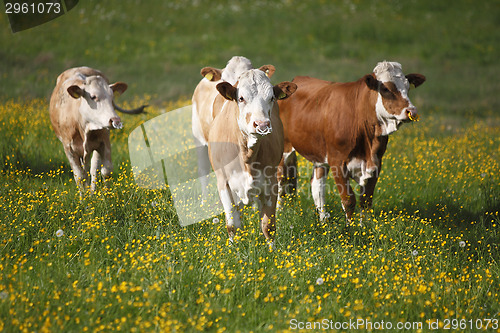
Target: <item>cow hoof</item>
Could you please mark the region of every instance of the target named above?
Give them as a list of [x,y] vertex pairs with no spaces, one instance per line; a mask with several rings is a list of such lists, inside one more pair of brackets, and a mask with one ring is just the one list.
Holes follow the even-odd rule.
[[327,212],[323,211],[319,211],[319,218],[321,222],[325,222],[330,218],[330,214]]

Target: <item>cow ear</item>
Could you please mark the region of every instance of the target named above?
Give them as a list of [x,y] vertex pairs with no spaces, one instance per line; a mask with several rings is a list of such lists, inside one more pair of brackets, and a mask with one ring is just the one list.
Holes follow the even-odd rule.
[[274,66],[272,65],[264,65],[259,68],[262,71],[270,78],[272,77],[276,70]]
[[70,96],[76,99],[77,99],[83,96],[84,94],[84,90],[82,89],[77,85],[73,85],[69,87],[68,86],[67,90]]
[[115,97],[117,97],[127,90],[128,86],[126,83],[121,82],[117,82],[115,83],[110,85],[111,90],[112,89],[114,96]]
[[222,82],[218,84],[217,84],[216,88],[223,97],[231,101],[236,101],[237,99],[237,88],[227,82]]
[[425,82],[426,81],[426,77],[424,75],[416,73],[414,73],[406,75],[406,77],[411,85],[413,85],[415,88],[419,86]]
[[204,67],[200,72],[201,75],[205,78],[210,81],[217,81],[221,80],[222,71],[219,69],[214,68],[210,67]]
[[377,91],[379,86],[379,82],[373,75],[369,74],[367,75],[365,75],[364,80],[369,89],[371,89]]
[[273,87],[274,94],[277,99],[285,99],[289,97],[297,90],[297,86],[296,84],[291,82],[286,81],[278,84]]

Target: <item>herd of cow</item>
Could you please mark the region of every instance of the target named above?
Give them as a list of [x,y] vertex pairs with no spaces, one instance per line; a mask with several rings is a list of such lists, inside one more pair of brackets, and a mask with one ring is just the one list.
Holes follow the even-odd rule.
[[[215,172],[220,200],[224,208],[228,233],[231,240],[241,226],[239,205],[256,203],[260,212],[262,233],[271,242],[275,232],[276,209],[279,196],[296,188],[297,166],[296,152],[312,163],[311,189],[315,205],[322,220],[328,216],[325,210],[325,182],[331,169],[347,220],[351,219],[355,209],[356,199],[349,180],[353,179],[360,185],[360,204],[364,209],[371,206],[372,198],[381,168],[381,162],[388,143],[388,135],[397,130],[402,123],[418,120],[417,110],[408,97],[410,85],[417,87],[425,81],[425,76],[418,74],[404,74],[399,62],[379,62],[371,73],[354,82],[336,83],[303,76],[295,77],[292,82],[282,82],[273,86],[270,80],[275,71],[274,65],[266,65],[256,70],[246,57],[233,57],[223,69],[206,67],[201,70],[203,78],[196,87],[192,99],[192,133],[198,148],[198,168],[203,191],[207,189],[210,167]],[[141,113],[143,108],[128,111],[118,108],[112,99],[127,90],[127,84],[120,82],[111,84],[101,72],[87,67],[68,69],[59,76],[50,101],[50,117],[55,133],[62,143],[81,193],[89,187],[94,190],[99,166],[104,180],[110,176],[112,169],[109,129],[122,127],[121,119],[114,110],[131,113]]]

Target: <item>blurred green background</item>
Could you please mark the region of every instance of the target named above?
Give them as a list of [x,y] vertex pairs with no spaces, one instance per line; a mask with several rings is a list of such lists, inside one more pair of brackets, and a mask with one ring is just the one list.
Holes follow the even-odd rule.
[[379,60],[401,61],[405,73],[419,72],[427,76],[428,81],[415,93],[412,100],[422,113],[434,111],[447,115],[470,114],[485,116],[496,114],[499,107],[500,75],[500,2],[463,0],[453,1],[419,0],[395,1],[345,0],[341,1],[313,0],[244,1],[164,0],[81,0],[73,10],[49,23],[15,34],[11,32],[6,13],[0,14],[0,99],[48,98],[59,73],[70,67],[84,65],[100,69],[113,81],[126,81],[130,90],[120,100],[131,101],[136,96],[151,96],[151,102],[157,104],[189,97],[200,79],[199,70],[205,66],[223,67],[232,55],[243,55],[251,59],[255,66],[271,63],[278,68],[273,81],[291,80],[295,75],[308,75],[334,81],[352,81],[370,72]]

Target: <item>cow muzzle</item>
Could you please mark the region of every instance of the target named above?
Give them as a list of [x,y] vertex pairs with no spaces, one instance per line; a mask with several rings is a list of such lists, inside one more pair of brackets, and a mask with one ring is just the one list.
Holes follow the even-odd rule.
[[411,107],[407,107],[405,111],[407,116],[409,120],[413,121],[417,121],[419,120],[419,116],[417,112],[417,108],[413,106]]
[[253,125],[257,134],[264,135],[270,134],[272,131],[272,129],[271,124],[269,120],[264,120],[266,121],[254,121]]
[[120,117],[114,117],[110,119],[109,123],[111,128],[120,129],[124,128],[123,127],[122,121],[121,121]]

